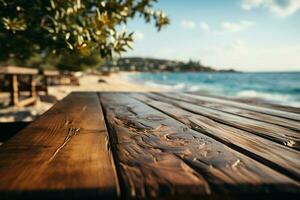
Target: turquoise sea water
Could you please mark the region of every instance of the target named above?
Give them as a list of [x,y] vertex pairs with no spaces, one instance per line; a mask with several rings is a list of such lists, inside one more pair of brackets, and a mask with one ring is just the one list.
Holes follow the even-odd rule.
[[285,72],[271,73],[267,72],[261,73],[198,73],[192,72],[190,73],[141,73],[130,75],[127,78],[131,81],[154,87],[158,87],[176,91],[195,92],[201,92],[201,93],[214,95],[247,98],[260,98],[275,103],[292,106],[300,107],[300,72]]

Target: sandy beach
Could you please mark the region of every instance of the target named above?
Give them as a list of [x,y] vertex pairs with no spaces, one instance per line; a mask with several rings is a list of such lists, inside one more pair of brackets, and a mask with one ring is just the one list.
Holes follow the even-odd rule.
[[[15,107],[9,106],[11,107],[0,107],[0,122],[30,121],[34,120],[37,117],[42,114],[54,105],[58,101],[62,99],[69,94],[74,91],[124,91],[122,92],[131,91],[141,92],[152,91],[161,91],[161,89],[132,83],[126,80],[128,73],[122,72],[106,76],[88,75],[84,75],[79,78],[80,86],[49,86],[49,96],[40,95],[37,102],[35,106],[29,106],[21,108]],[[0,102],[4,102],[4,104],[9,101],[9,97],[8,93],[2,93],[0,96]]]

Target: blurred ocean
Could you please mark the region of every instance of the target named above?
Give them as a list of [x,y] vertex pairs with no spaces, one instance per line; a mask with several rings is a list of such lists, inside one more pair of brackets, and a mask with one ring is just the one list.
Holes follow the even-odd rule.
[[175,91],[194,92],[200,92],[204,94],[244,98],[257,98],[269,101],[270,102],[285,105],[300,107],[300,72],[280,72],[272,73],[268,72],[252,73],[201,73],[190,72],[186,73],[140,73],[128,75],[127,80],[150,86],[168,89]]

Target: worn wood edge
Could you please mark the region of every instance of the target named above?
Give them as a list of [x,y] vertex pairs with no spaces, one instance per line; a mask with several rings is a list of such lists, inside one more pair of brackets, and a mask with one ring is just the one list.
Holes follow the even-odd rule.
[[106,128],[107,128],[109,141],[109,148],[111,149],[113,162],[115,163],[114,167],[118,184],[119,198],[120,199],[128,199],[128,196],[130,195],[127,194],[129,189],[124,180],[125,179],[121,177],[123,176],[121,172],[122,171],[120,163],[118,161],[118,157],[117,153],[118,149],[116,145],[117,145],[118,142],[117,137],[115,132],[108,121],[107,116],[107,112],[104,105],[102,100],[101,99],[101,92],[97,92],[97,94],[101,107],[102,110]]
[[192,103],[205,107],[220,111],[231,114],[234,114],[239,116],[248,118],[271,124],[280,126],[291,129],[291,130],[300,131],[300,123],[293,120],[291,120],[284,118],[254,111],[244,109],[236,107],[210,101],[206,100],[202,100],[193,98],[184,98],[184,96],[177,94],[176,96],[172,95],[169,93],[155,92],[151,92],[154,94],[160,95],[164,97],[171,98],[171,99],[183,101],[188,103]]
[[116,165],[116,160],[114,154],[114,152],[112,148],[112,140],[110,132],[107,125],[107,120],[105,116],[105,110],[103,109],[103,105],[101,101],[99,93],[95,93],[97,94],[97,98],[99,103],[99,107],[101,111],[102,115],[102,118],[104,122],[104,126],[107,131],[108,142],[107,143],[107,148],[106,146],[108,153],[109,151],[110,160],[112,164],[112,167],[114,172],[114,176],[116,185],[117,194],[117,198],[120,199],[122,194],[121,192],[121,188],[119,176]]
[[109,123],[107,121],[106,115],[106,111],[103,106],[103,104],[101,100],[101,95],[98,91],[97,94],[96,92],[97,96],[99,102],[102,115],[104,121],[104,125],[107,131],[108,137],[108,139],[107,148],[110,153],[111,160],[114,173],[115,173],[115,181],[117,185],[117,193],[118,199],[122,199],[123,192],[122,191],[122,181],[120,178],[120,174],[118,168],[118,164],[117,159],[115,154],[116,150],[113,145],[115,143],[115,139],[112,134],[109,127]]
[[[285,118],[297,121],[300,121],[300,115],[296,113],[286,112],[287,111],[276,110],[264,107],[259,106],[255,106],[247,104],[234,101],[234,102],[232,101],[221,99],[214,98],[205,96],[195,95],[197,94],[184,93],[183,95],[194,98],[199,99],[203,99],[221,103],[245,109],[263,113],[276,116]],[[172,93],[175,95],[176,95],[176,93]]]
[[[255,147],[240,144],[229,139],[223,138],[220,135],[218,136],[210,130],[210,131],[204,128],[198,123],[192,119],[189,118],[189,114],[191,117],[198,116],[188,111],[179,109],[182,113],[186,113],[186,118],[178,116],[176,117],[171,115],[171,111],[169,112],[158,107],[148,101],[158,101],[162,104],[167,104],[171,108],[168,110],[172,110],[171,107],[176,105],[167,102],[160,99],[155,99],[155,96],[147,94],[141,94],[144,96],[133,95],[136,99],[148,104],[153,107],[185,124],[195,131],[199,131],[211,137],[233,149],[238,151],[250,157],[287,176],[297,181],[300,181],[300,173],[299,171],[300,167],[299,163],[297,164],[297,160],[293,161],[293,158],[297,159],[299,152],[294,150],[270,141],[242,130],[235,131],[236,128],[226,125],[220,124],[221,128],[225,128],[224,131],[232,129],[232,134],[241,134],[241,139],[247,144],[254,143],[256,142]],[[264,153],[257,153],[257,148],[259,148],[263,151],[264,150],[268,150],[274,154],[272,155],[264,155]],[[282,156],[277,152],[275,155],[273,151],[280,149],[286,152],[285,158],[290,160],[284,160],[284,156]],[[208,121],[213,121],[213,120],[203,116],[199,116],[202,118],[207,118]],[[291,170],[287,170],[284,166],[288,167]],[[255,140],[257,141],[248,139],[250,137]],[[277,163],[274,159],[277,157]],[[226,126],[228,126],[229,129],[226,129]],[[272,146],[263,146],[264,145],[270,145]],[[273,155],[275,158],[272,158]],[[262,140],[261,142],[258,140]],[[173,108],[174,109],[178,108]]]

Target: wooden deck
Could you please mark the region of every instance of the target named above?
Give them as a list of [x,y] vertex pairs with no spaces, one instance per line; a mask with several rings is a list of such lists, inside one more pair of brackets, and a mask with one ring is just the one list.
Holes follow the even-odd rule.
[[276,109],[210,97],[179,93],[78,93],[71,94],[0,147],[0,199],[22,198],[65,199],[287,199],[300,199],[300,116],[298,108],[289,112],[282,108]]

